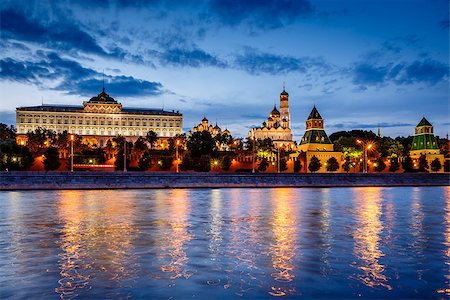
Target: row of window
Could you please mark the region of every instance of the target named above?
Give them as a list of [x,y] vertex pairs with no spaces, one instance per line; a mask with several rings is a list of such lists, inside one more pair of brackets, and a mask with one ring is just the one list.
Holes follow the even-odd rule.
[[[131,136],[146,136],[148,131],[132,130],[120,130],[116,129],[114,130],[110,129],[106,130],[102,129],[99,130],[95,129],[72,129],[68,130],[66,129],[70,134],[87,135],[114,136],[118,135]],[[155,131],[159,136],[166,137],[171,137],[181,133],[181,131],[163,131],[157,130],[159,131]],[[19,132],[24,134],[33,129],[31,128],[24,128],[19,128]],[[62,133],[64,129],[57,129],[56,132],[58,133]]]

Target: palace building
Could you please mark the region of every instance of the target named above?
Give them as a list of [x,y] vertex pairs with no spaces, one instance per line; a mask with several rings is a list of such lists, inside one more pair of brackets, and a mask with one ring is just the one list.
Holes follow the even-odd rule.
[[271,139],[276,147],[292,147],[295,145],[293,139],[290,127],[289,99],[289,95],[283,86],[283,90],[280,94],[280,110],[277,109],[275,104],[272,111],[271,111],[267,120],[263,122],[261,127],[252,128],[249,132],[248,136],[251,138],[254,138],[258,140],[263,140],[267,138]]
[[210,133],[212,137],[216,136],[218,134],[230,135],[230,131],[226,128],[223,132],[222,129],[217,125],[217,121],[214,127],[212,124],[209,124],[209,121],[205,116],[198,125],[193,127],[192,132],[191,129],[188,133],[188,136],[192,135],[193,132],[197,132],[206,131]]
[[431,162],[437,158],[438,158],[441,163],[442,167],[440,172],[443,172],[444,160],[444,155],[440,153],[439,145],[435,136],[432,124],[424,117],[415,128],[415,134],[412,143],[410,153],[410,157],[413,159],[414,165],[418,165],[418,160],[421,155],[425,155],[429,166],[430,166]]
[[26,107],[20,107],[16,109],[16,125],[18,136],[18,142],[26,142],[26,136],[27,132],[35,130],[39,127],[52,130],[58,133],[65,131],[71,134],[76,134],[83,137],[83,141],[99,145],[101,148],[106,144],[107,140],[115,136],[120,135],[124,136],[127,140],[134,141],[141,136],[146,136],[148,131],[154,131],[161,138],[168,138],[182,133],[182,114],[174,111],[171,112],[157,109],[123,108],[121,103],[108,95],[103,87],[102,92],[88,101],[83,102],[83,105],[45,105]]
[[302,138],[300,143],[297,147],[297,159],[302,159],[303,168],[307,170],[312,157],[314,156],[320,160],[321,167],[317,172],[327,172],[326,165],[327,160],[333,157],[341,164],[343,155],[341,152],[334,151],[334,146],[324,130],[324,121],[315,106],[314,106],[306,122],[306,130],[304,135]]

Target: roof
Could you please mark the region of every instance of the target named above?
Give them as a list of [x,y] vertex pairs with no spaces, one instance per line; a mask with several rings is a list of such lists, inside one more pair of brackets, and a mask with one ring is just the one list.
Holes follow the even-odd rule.
[[432,126],[432,125],[424,116],[422,119],[416,127],[427,126]]
[[432,149],[434,150],[439,149],[438,144],[436,137],[432,134],[428,133],[424,134],[422,134],[414,136],[411,147],[411,150],[427,150]]
[[284,95],[289,96],[289,94],[285,91],[284,87],[283,90],[280,94],[280,95]]
[[104,86],[103,89],[101,93],[96,96],[93,97],[87,102],[92,103],[115,103],[116,105],[117,101],[114,98],[110,97],[105,91],[105,90]]
[[323,129],[310,129],[312,130],[307,130],[301,141],[300,145],[304,144],[308,144],[312,143],[317,144],[332,144],[331,140],[329,138],[326,133]]
[[315,104],[308,118],[308,120],[313,119],[322,119],[322,118],[315,106]]
[[[39,106],[19,107],[15,110],[30,111],[43,111],[64,112],[84,112],[83,106],[79,105],[41,105]],[[172,111],[172,112],[161,110],[163,109],[156,109],[134,108],[122,108],[121,113],[140,114],[168,115],[173,116],[181,116],[181,113]]]
[[208,122],[208,120],[205,116],[202,120],[202,122]]
[[280,113],[277,109],[275,105],[273,109],[270,114],[271,115],[280,115]]

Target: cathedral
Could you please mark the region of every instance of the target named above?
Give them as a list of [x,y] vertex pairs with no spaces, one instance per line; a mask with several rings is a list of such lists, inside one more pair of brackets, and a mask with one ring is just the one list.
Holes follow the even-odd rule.
[[271,139],[276,147],[284,147],[286,148],[295,146],[292,135],[290,127],[289,99],[289,95],[283,86],[283,90],[280,94],[280,110],[277,109],[276,104],[270,113],[268,119],[262,123],[262,126],[253,128],[249,131],[248,136],[250,138],[254,138],[257,140],[263,140],[267,138]]
[[193,128],[191,132],[191,129],[188,133],[188,136],[191,136],[193,132],[197,132],[206,131],[210,133],[212,137],[214,137],[218,134],[226,135],[230,136],[230,131],[226,128],[223,132],[222,130],[217,124],[217,122],[214,127],[212,124],[209,124],[209,120],[205,117],[204,117],[201,122],[201,123],[194,127]]

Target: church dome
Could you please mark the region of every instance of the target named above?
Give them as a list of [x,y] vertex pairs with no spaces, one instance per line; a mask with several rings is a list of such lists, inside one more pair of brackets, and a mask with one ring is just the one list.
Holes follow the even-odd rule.
[[283,88],[283,91],[279,94],[285,96],[289,96],[289,95]]
[[271,117],[276,116],[280,116],[280,113],[277,109],[275,105],[274,107],[270,114]]
[[202,122],[208,122],[208,120],[205,116],[202,120]]
[[96,96],[92,97],[89,101],[91,103],[117,103],[117,101],[113,98],[108,95],[105,91],[105,88],[103,88],[102,92]]

